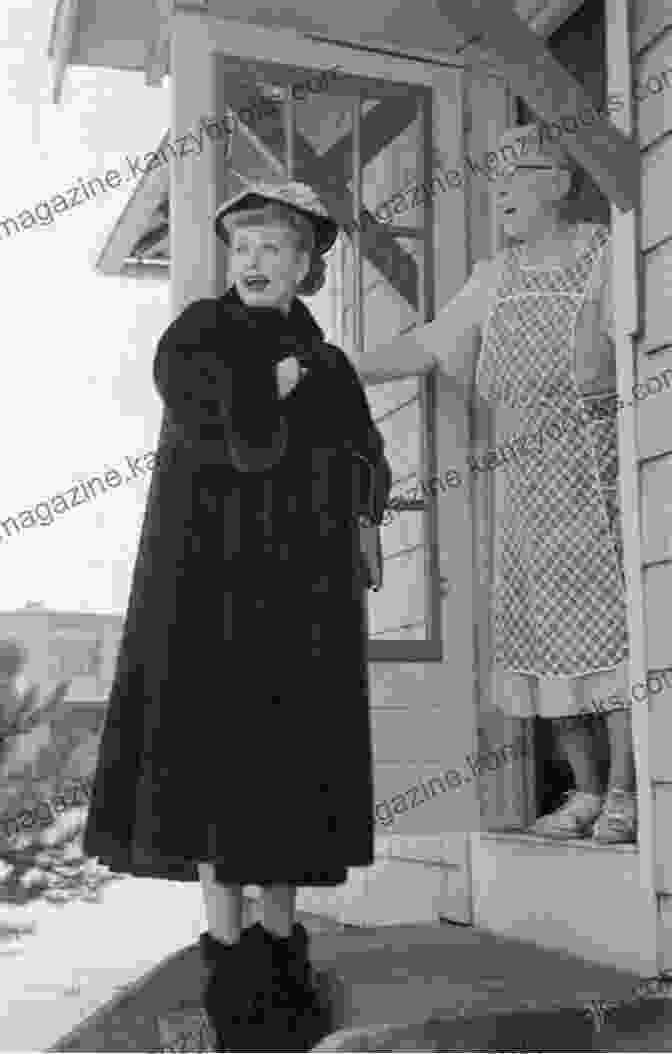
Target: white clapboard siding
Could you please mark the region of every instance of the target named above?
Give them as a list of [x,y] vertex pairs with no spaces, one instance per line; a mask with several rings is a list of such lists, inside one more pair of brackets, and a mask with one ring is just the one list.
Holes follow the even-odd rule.
[[669,835],[672,823],[672,783],[656,783],[654,798],[655,834],[656,844],[656,888],[662,892],[672,892],[672,840]]
[[[642,151],[642,219],[641,232],[644,332],[638,343],[637,375],[640,383],[672,364],[672,318],[669,307],[672,288],[672,211],[669,206],[669,189],[672,171],[672,0],[634,0],[631,11],[633,70],[637,93],[642,97],[635,107],[636,131]],[[672,489],[672,393],[665,389],[658,395],[651,395],[637,404],[637,432],[640,472],[642,550],[647,657],[648,670],[664,669],[672,663],[672,640],[669,633],[669,603],[672,587]],[[649,696],[650,730],[650,776],[653,782],[655,869],[655,886],[658,892],[658,967],[667,970],[672,967],[672,861],[669,833],[672,820],[672,760],[669,749],[672,738],[672,686]],[[670,86],[659,92],[655,79],[665,72]]]
[[[672,176],[672,6],[669,0],[637,0],[633,11],[634,77],[641,100],[637,106],[638,135],[643,154],[642,250],[643,258],[644,330],[638,344],[637,379],[640,384],[672,365],[672,313],[669,306],[672,293],[672,211],[669,206],[669,187]],[[648,671],[662,670],[672,665],[672,638],[669,631],[672,590],[672,391],[666,387],[637,402],[637,427],[640,476],[643,577]],[[672,686],[649,696],[651,728],[651,777],[653,781],[656,866],[655,881],[659,892],[672,891],[672,857],[669,834],[672,817],[672,756],[668,748],[672,731]],[[672,942],[670,905],[661,899],[659,911],[661,953],[669,967]],[[658,92],[659,82],[652,80],[666,71],[670,87]]]
[[[642,185],[642,220],[641,249],[646,251],[666,240],[672,238],[672,210],[669,206],[670,182],[670,173],[672,169],[672,135],[666,135],[643,154]],[[670,96],[664,102],[672,112],[672,32],[670,38]]]
[[[643,464],[641,470],[643,560],[646,566],[665,561],[672,561],[672,453],[668,453],[662,459]],[[668,423],[671,411],[672,395],[667,403],[668,411]]]
[[[670,97],[672,90],[672,30],[668,28],[641,56],[634,66],[635,78],[635,110],[640,146],[645,149],[669,132],[672,125],[672,104]],[[668,18],[669,26],[672,27],[672,22]],[[654,4],[660,0],[651,0]]]
[[[651,252],[645,253],[643,270],[644,286],[645,329],[643,339],[639,341],[639,350],[647,352],[672,344],[672,311],[670,311],[670,296],[672,289],[672,239],[661,244]],[[669,207],[669,202],[664,207],[662,201],[658,208]],[[672,105],[672,94],[669,103]],[[672,179],[672,168],[669,173]]]
[[658,934],[658,965],[661,970],[668,971],[672,968],[672,894],[660,894],[658,900],[659,923]]
[[[647,631],[647,656],[649,669],[663,669],[672,663],[672,636],[670,632],[672,589],[672,560],[648,567],[644,573],[644,589],[645,615]],[[670,777],[672,780],[672,751],[669,762]]]
[[[372,714],[372,727],[374,734],[376,761],[389,764],[397,761],[400,738],[404,737],[405,749],[410,758],[423,758],[424,773],[426,779],[456,765],[464,769],[464,757],[455,758],[447,756],[450,746],[443,741],[444,718],[442,712],[446,700],[439,699],[432,702],[424,700],[419,705],[422,715],[422,721],[418,720],[415,724],[409,724],[403,708],[392,705],[386,707],[384,719],[382,713]],[[427,743],[431,744],[430,752],[427,751]],[[397,785],[396,792],[404,790]],[[395,794],[395,789],[391,787],[391,792]]]
[[[656,786],[669,778],[670,768],[670,745],[672,741],[672,673],[665,671],[660,674],[650,673],[648,681],[649,694],[648,699],[651,726],[650,747],[650,764],[651,778]],[[641,700],[644,695],[644,688],[637,687],[636,694]],[[672,886],[668,888],[672,891]]]
[[[640,398],[636,401],[637,413],[638,448],[641,461],[646,465],[650,459],[665,455],[670,449],[670,419],[672,412],[672,387],[665,387],[659,394],[647,394],[646,398]],[[645,383],[650,377],[661,376],[663,383],[670,378],[670,374],[664,375],[664,371],[672,368],[672,345],[647,356],[642,355],[638,356],[638,383]],[[645,553],[644,560],[648,559]]]

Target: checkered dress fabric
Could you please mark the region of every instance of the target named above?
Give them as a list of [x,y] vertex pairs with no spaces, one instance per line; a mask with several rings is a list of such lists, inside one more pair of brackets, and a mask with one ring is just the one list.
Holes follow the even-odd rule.
[[579,677],[616,667],[627,655],[626,613],[617,496],[616,416],[603,413],[603,400],[583,399],[575,374],[574,335],[592,269],[609,238],[608,229],[597,226],[572,267],[544,269],[524,267],[519,246],[506,251],[497,292],[485,332],[477,374],[478,391],[491,404],[505,408],[516,434],[530,437],[525,453],[506,462],[508,486],[502,520],[501,559],[495,593],[495,670],[541,677]]

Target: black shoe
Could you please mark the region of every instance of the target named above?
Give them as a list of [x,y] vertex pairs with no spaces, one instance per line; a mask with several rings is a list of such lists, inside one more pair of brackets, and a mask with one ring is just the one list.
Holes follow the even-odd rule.
[[253,955],[244,932],[239,941],[231,945],[221,942],[208,933],[203,933],[200,938],[201,953],[210,973],[203,992],[203,1005],[217,1040],[217,1050],[221,1052],[233,1052],[258,1051],[257,1038],[258,1030],[254,1027],[258,1016],[259,986],[268,984],[271,973],[270,948],[266,956],[267,961],[265,971],[257,953]]
[[[308,958],[308,933],[301,924],[295,923],[288,938],[271,937],[273,944],[275,1005],[283,1010],[287,1045],[276,1047],[280,1051],[309,1051],[333,1030],[333,1016],[331,1006],[325,1001],[318,988],[318,978]],[[282,1041],[279,1034],[276,1042]]]
[[243,931],[239,942],[229,946],[204,933],[200,938],[201,953],[210,973],[203,996],[203,1004],[217,1038],[218,1050],[240,1052],[290,1052],[309,1051],[326,1035],[333,1031],[331,1007],[318,993],[314,972],[308,959],[308,936],[303,926],[295,924],[289,938],[279,938],[267,931],[259,922]]

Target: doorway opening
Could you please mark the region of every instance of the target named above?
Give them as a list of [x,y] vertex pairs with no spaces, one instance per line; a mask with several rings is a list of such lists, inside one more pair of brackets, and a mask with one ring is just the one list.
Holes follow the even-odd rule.
[[[598,110],[603,110],[607,105],[606,28],[604,0],[585,0],[584,4],[548,38],[547,48],[582,86]],[[529,803],[537,817],[550,812],[562,805],[566,791],[574,789],[571,767],[557,749],[549,720],[534,718],[532,736],[534,756],[534,800]],[[585,172],[583,188],[575,209],[575,221],[610,225],[610,203],[589,174]],[[590,720],[595,754],[603,786],[607,783],[609,767],[609,749],[606,724],[602,715]],[[521,98],[515,98],[515,123],[522,125],[535,120],[535,114]]]
[[[237,125],[226,175],[230,195],[256,180],[288,178],[310,185],[342,227],[335,248],[328,254],[326,290],[306,303],[324,329],[326,337],[341,348],[357,367],[370,347],[433,318],[435,293],[433,204],[431,194],[422,192],[431,183],[433,163],[432,89],[348,75],[341,70],[322,72],[270,62],[245,63],[223,55],[217,59],[217,95],[236,112]],[[375,421],[384,437],[394,482],[390,513],[382,530],[384,590],[368,594],[370,661],[440,661],[442,651],[441,640],[436,500],[422,484],[436,475],[434,377],[411,377],[370,388],[367,393]]]

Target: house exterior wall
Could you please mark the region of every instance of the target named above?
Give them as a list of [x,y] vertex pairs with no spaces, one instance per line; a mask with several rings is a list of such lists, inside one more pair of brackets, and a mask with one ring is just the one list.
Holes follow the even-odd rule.
[[[672,367],[672,211],[669,205],[669,187],[672,171],[672,4],[667,0],[635,0],[633,16],[633,74],[641,100],[636,106],[637,131],[642,157],[641,267],[644,323],[637,345],[637,378],[640,384]],[[660,388],[657,398],[652,394],[637,405],[637,422],[642,524],[643,579],[648,670],[652,674],[672,665],[672,640],[668,629],[672,594],[672,391],[654,383],[652,389]],[[672,824],[672,756],[668,747],[672,741],[672,681],[662,688],[654,689],[651,680],[650,711],[650,760],[654,799],[655,876],[659,917],[659,959],[662,969],[672,967],[672,850],[669,834]],[[669,84],[651,79],[668,71]]]
[[[437,499],[438,547],[444,582],[441,609],[442,661],[372,661],[369,666],[376,803],[380,803],[446,768],[462,768],[475,743],[474,672],[472,662],[471,572],[469,487],[439,491]],[[352,869],[347,886],[328,897],[310,890],[301,892],[301,907],[336,914],[344,921],[372,925],[436,920],[438,915],[464,923],[472,921],[467,832],[478,826],[478,805],[473,786],[430,802],[391,825],[376,824],[376,863],[370,869]],[[416,466],[421,432],[416,397],[419,382],[414,378],[368,388],[372,411],[384,432],[395,477]],[[440,309],[463,284],[468,274],[465,194],[460,188],[440,191],[434,201],[436,309]],[[411,639],[411,631],[403,629],[410,612],[422,615],[420,590],[425,568],[391,571],[392,559],[385,568],[384,588],[371,603],[371,631],[383,629],[386,639]],[[434,80],[434,148],[445,168],[462,167],[462,86],[459,73],[437,71]],[[411,131],[395,140],[364,172],[363,203],[371,209],[414,181],[417,144]],[[416,318],[408,306],[366,262],[364,268],[365,347],[393,337]],[[436,473],[464,467],[467,438],[466,402],[438,377],[434,425],[436,436]],[[384,551],[391,554],[420,542],[421,513],[401,514],[383,528]],[[352,352],[352,287],[343,283],[344,349]],[[402,226],[419,226],[423,220],[418,208],[391,220]],[[343,270],[347,277],[351,271],[347,247]],[[413,485],[411,480],[400,485],[400,493]]]

